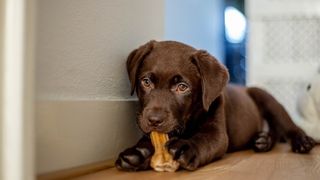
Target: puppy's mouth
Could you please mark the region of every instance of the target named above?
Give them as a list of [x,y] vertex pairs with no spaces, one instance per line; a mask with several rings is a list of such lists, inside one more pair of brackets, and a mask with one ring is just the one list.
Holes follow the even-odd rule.
[[146,134],[148,134],[152,131],[156,131],[162,133],[168,134],[169,138],[175,137],[179,137],[182,136],[183,132],[184,132],[184,128],[181,126],[177,126],[175,127],[170,131],[168,131],[164,130],[164,131],[160,129],[156,129],[156,128],[151,130],[147,132],[143,132]]
[[184,128],[182,126],[178,126],[173,129],[175,130],[173,130],[168,133],[169,137],[170,138],[174,137],[178,137],[182,136],[183,132],[184,132]]
[[184,131],[184,130],[183,126],[177,125],[175,126],[174,127],[169,129],[165,128],[157,127],[148,127],[144,128],[140,127],[140,129],[141,129],[143,133],[148,134],[152,131],[156,131],[162,133],[168,134],[170,138],[171,137],[178,137],[182,135]]
[[179,123],[179,121],[175,120],[171,120],[170,122],[164,123],[158,126],[152,126],[148,125],[147,121],[146,121],[140,116],[138,119],[138,125],[140,129],[144,134],[148,134],[152,131],[156,131],[161,133],[165,133],[169,135],[169,137],[178,137],[182,135],[184,131],[185,127],[184,125]]

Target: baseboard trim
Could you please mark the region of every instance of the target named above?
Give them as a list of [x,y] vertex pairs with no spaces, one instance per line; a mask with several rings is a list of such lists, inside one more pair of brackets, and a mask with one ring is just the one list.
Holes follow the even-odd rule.
[[108,160],[100,162],[99,162],[81,166],[76,167],[58,171],[47,173],[41,174],[37,176],[37,179],[40,180],[54,180],[65,179],[69,179],[81,176],[92,173],[107,169],[114,167],[114,160]]

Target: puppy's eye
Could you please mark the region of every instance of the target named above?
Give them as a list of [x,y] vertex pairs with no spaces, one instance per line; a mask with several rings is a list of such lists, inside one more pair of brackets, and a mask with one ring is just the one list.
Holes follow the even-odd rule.
[[145,88],[150,88],[152,84],[151,80],[149,79],[151,78],[143,78],[141,82],[142,86],[147,87]]
[[183,93],[188,91],[189,90],[189,86],[185,83],[179,83],[176,87],[176,92],[179,93]]

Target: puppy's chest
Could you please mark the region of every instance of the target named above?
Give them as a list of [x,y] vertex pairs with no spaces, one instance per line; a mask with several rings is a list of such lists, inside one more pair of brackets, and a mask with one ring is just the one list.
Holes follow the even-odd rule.
[[186,124],[185,130],[183,132],[181,136],[183,138],[189,138],[191,137],[202,129],[206,127],[203,126],[211,126],[208,124],[206,124],[207,116],[206,114],[202,114],[201,116],[195,118],[190,118]]

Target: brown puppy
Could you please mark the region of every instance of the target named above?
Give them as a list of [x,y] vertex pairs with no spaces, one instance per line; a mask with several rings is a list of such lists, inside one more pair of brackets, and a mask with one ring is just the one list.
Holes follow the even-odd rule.
[[[314,141],[305,134],[301,129],[294,125],[285,109],[268,93],[258,88],[249,88],[232,85],[227,85],[228,79],[228,73],[225,67],[205,51],[195,49],[179,42],[169,41],[158,42],[152,41],[131,52],[127,61],[127,68],[132,88],[132,94],[136,91],[141,107],[137,121],[140,128],[145,134],[136,145],[119,154],[116,164],[117,169],[133,171],[148,169],[151,157],[154,151],[148,135],[152,130],[170,134],[171,138],[166,145],[169,151],[180,164],[183,169],[194,170],[199,167],[220,158],[228,151],[240,150],[251,147],[258,152],[269,151],[278,139],[283,138],[291,140],[292,151],[300,153],[308,153],[314,146]],[[263,118],[269,122],[270,132],[262,132]]]

